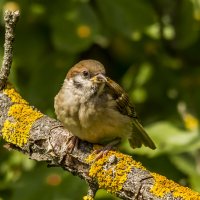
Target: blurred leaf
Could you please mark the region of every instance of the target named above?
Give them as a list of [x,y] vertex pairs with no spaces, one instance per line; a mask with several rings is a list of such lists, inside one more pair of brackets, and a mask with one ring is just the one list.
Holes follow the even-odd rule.
[[149,148],[145,147],[141,149],[136,149],[135,148],[134,153],[141,154],[143,154],[151,156],[156,156],[164,153],[175,154],[188,151],[188,149],[194,145],[195,145],[197,141],[199,145],[200,143],[200,142],[199,138],[196,133],[194,133],[188,132],[178,128],[171,123],[169,122],[161,121],[148,126],[146,129],[149,135],[155,143],[157,148],[156,150],[149,150]]
[[194,8],[194,17],[198,22],[200,19],[200,1],[198,0],[191,0],[193,4]]
[[153,69],[150,63],[143,63],[140,67],[138,74],[135,78],[135,82],[136,86],[141,86],[145,84],[151,77],[153,72]]
[[1,147],[0,149],[0,164],[1,162],[0,169],[0,191],[4,191],[6,196],[8,195],[6,191],[10,190],[10,187],[11,183],[15,182],[20,179],[21,176],[24,171],[28,171],[32,169],[35,165],[35,161],[27,159],[27,156],[22,154],[22,153],[16,151],[10,152],[1,150]]
[[20,200],[18,199],[25,200],[36,200],[34,199],[43,200],[74,200],[81,199],[84,195],[86,192],[86,185],[84,181],[80,181],[80,179],[66,172],[65,172],[61,169],[47,169],[46,165],[40,165],[40,166],[35,169],[35,170],[28,173],[23,173],[23,175],[21,179],[13,185],[14,192],[12,197],[11,200]]
[[[26,94],[25,95],[30,103],[36,106],[44,112],[49,108],[53,108],[53,105],[54,97],[60,88],[66,74],[68,70],[72,65],[74,61],[74,55],[60,53],[56,54],[49,53],[48,55],[44,56],[42,60],[39,63],[40,67],[32,69],[32,73],[30,78],[29,79],[29,84],[26,86],[32,90],[26,90]],[[23,68],[22,70],[25,71]],[[21,70],[19,71],[22,73]],[[48,84],[45,83],[50,83]]]
[[191,176],[198,175],[198,173],[197,173],[195,165],[196,165],[194,158],[192,158],[192,156],[185,154],[181,154],[177,155],[172,155],[171,154],[170,159],[177,167],[178,168],[183,172],[190,175]]
[[141,1],[133,0],[108,0],[110,1],[104,0],[97,0],[97,3],[100,10],[103,18],[108,27],[114,28],[113,29],[113,30],[121,33],[130,38],[132,38],[135,31],[143,31],[146,27],[147,26],[153,23],[155,18],[155,14],[152,8],[148,3],[148,1],[139,0]]
[[170,160],[177,166],[177,168],[189,176],[189,179],[190,183],[195,190],[200,192],[200,184],[199,186],[200,180],[200,174],[197,170],[197,163],[195,161],[194,157],[190,156],[192,155],[185,154],[181,154],[183,155],[170,156]]
[[96,196],[95,194],[95,199],[98,200],[120,200],[120,198],[118,198],[113,195],[112,195],[104,190],[100,189],[99,191],[98,189]]
[[147,98],[147,93],[145,89],[141,87],[137,87],[139,88],[134,89],[131,94],[131,98],[133,99],[135,103],[140,103],[145,102],[145,101]]
[[195,191],[200,192],[200,183],[199,185],[200,181],[200,175],[196,175],[194,176],[190,176],[189,178],[191,186]]
[[160,39],[160,27],[158,23],[155,23],[147,27],[146,31],[145,32],[151,37],[155,39]]
[[[176,36],[175,40],[175,44],[177,48],[182,49],[186,48],[196,41],[199,34],[199,28],[197,25],[197,24],[194,19],[194,8],[192,2],[188,0],[184,0],[179,2],[179,8],[176,12],[176,18],[174,23],[175,27],[175,32]],[[188,31],[189,29],[189,33],[188,35]]]
[[[148,63],[142,63],[139,68],[137,72],[136,73],[135,66],[131,66],[128,70],[123,77],[122,82],[123,85],[126,90],[131,90],[130,95],[131,93],[131,98],[132,98],[134,103],[140,103],[144,102],[147,98],[147,92],[143,85],[148,82],[148,81],[151,77],[153,72],[153,67]],[[133,88],[134,86],[134,90]]]
[[99,29],[99,23],[95,14],[92,8],[87,4],[78,4],[78,5],[74,7],[70,10],[66,9],[67,10],[63,12],[59,12],[51,17],[52,35],[53,42],[55,45],[57,49],[62,50],[69,52],[73,52],[73,53],[82,51],[88,48],[94,41],[96,36],[97,36]]

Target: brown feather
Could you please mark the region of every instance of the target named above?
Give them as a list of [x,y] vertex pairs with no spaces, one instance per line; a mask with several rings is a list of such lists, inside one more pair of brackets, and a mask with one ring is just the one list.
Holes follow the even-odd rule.
[[155,145],[142,126],[139,122],[137,118],[137,115],[134,107],[129,100],[128,94],[122,89],[120,85],[113,81],[108,77],[106,77],[107,79],[106,85],[108,86],[113,97],[116,100],[117,104],[117,108],[121,113],[130,117],[133,119],[133,129],[132,134],[130,139],[129,137],[129,142],[132,148],[141,147],[143,143],[146,146],[151,147],[149,148],[154,149],[156,148]]

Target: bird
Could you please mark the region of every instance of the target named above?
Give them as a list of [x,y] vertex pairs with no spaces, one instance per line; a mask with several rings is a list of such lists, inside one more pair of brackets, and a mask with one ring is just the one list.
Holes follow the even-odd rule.
[[139,121],[137,114],[135,110],[135,106],[131,102],[128,95],[121,86],[110,78],[106,76],[105,66],[97,60],[90,59],[82,60],[73,66],[68,72],[61,88],[57,95],[55,96],[54,103],[55,113],[58,119],[67,130],[71,132],[74,137],[90,143],[105,145],[109,150],[115,142],[125,138],[127,138],[131,147],[133,148],[139,148],[143,145],[152,149],[156,148],[155,144],[148,135]]

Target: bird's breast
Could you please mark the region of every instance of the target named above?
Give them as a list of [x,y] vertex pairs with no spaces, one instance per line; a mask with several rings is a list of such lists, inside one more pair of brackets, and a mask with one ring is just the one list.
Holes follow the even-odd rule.
[[74,93],[70,92],[61,92],[56,96],[55,101],[55,110],[57,117],[63,124],[65,128],[72,132],[76,136],[83,140],[93,143],[103,143],[106,141],[110,141],[118,137],[122,138],[128,136],[132,131],[131,119],[127,116],[121,114],[116,108],[116,103],[110,95],[104,94],[100,96],[92,96],[91,98],[83,100],[84,99],[80,99],[80,96]]
[[61,90],[57,95],[55,98],[54,104],[55,112],[57,116],[58,120],[60,120],[64,126],[66,128],[70,131],[72,132],[73,129],[73,132],[79,132],[80,128],[79,118],[78,113],[79,113],[80,101],[78,97],[69,90],[61,89]]
[[122,138],[126,137],[130,134],[131,134],[132,129],[131,120],[128,116],[123,115],[117,110],[116,109],[115,101],[110,98],[109,96],[103,99],[102,101],[103,98],[97,99],[93,101],[88,102],[87,104],[83,104],[80,106],[79,113],[79,119],[81,127],[81,136],[76,135],[86,141],[94,143],[103,143],[107,141],[110,141],[118,137]]

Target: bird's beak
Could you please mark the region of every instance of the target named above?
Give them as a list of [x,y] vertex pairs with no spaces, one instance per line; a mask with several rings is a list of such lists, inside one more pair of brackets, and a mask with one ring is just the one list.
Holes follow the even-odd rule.
[[106,83],[107,82],[107,78],[102,74],[98,74],[94,76],[90,79],[93,83],[101,84],[102,83]]

